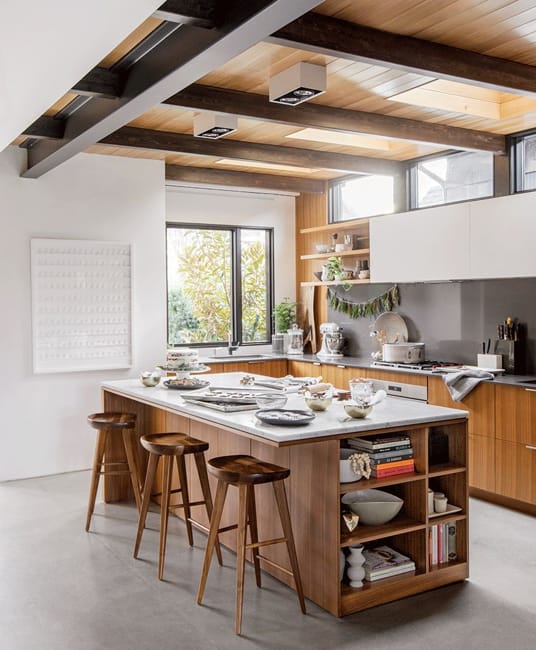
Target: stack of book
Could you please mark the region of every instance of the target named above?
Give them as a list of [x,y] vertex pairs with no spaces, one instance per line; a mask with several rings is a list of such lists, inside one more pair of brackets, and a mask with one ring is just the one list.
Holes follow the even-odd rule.
[[371,548],[365,548],[363,551],[363,556],[365,560],[363,567],[365,571],[365,580],[372,582],[381,579],[413,571],[415,570],[415,562],[410,558],[395,550],[385,545]]
[[349,446],[359,452],[368,454],[370,459],[371,471],[371,476],[375,478],[383,478],[403,474],[415,472],[414,461],[414,456],[410,438],[405,433],[400,434],[385,436],[379,436],[364,438],[353,438],[348,440]]
[[457,559],[456,542],[456,521],[452,522],[435,524],[429,527],[429,565],[431,567]]

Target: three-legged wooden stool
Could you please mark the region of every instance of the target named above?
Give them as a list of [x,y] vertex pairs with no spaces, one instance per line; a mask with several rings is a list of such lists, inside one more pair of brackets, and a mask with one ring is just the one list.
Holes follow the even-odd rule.
[[[257,586],[261,587],[261,575],[258,549],[263,546],[286,542],[292,571],[288,573],[293,576],[302,613],[305,613],[304,598],[284,484],[283,480],[289,476],[291,470],[244,455],[234,455],[214,458],[208,461],[208,471],[218,479],[213,516],[211,522],[198,594],[197,601],[201,605],[215,544],[218,540],[218,534],[228,530],[237,529],[237,578],[235,632],[240,635],[241,629],[245,560],[246,549],[251,549],[253,558]],[[263,541],[258,540],[254,485],[272,483],[283,531],[285,537]],[[238,515],[238,524],[219,529],[228,486],[237,485],[239,492]],[[246,531],[249,524],[251,544],[246,544]]]
[[[134,558],[137,558],[145,524],[149,505],[152,496],[161,496],[160,538],[158,572],[158,579],[163,578],[169,510],[183,507],[189,544],[193,546],[192,524],[208,533],[208,529],[191,519],[191,506],[205,505],[207,514],[210,521],[213,507],[204,453],[209,447],[208,443],[181,433],[156,433],[142,436],[140,440],[142,445],[149,453],[149,457],[134,551]],[[190,502],[188,491],[187,476],[184,456],[193,453],[203,497],[202,501]],[[158,461],[161,456],[163,460],[162,487],[160,493],[152,493]],[[173,458],[176,459],[179,481],[179,488],[171,490],[172,468]],[[182,503],[175,505],[170,505],[170,495],[180,492],[182,497]],[[222,564],[221,551],[218,543],[216,550],[219,563]]]
[[[99,484],[100,475],[130,475],[133,490],[138,510],[141,506],[141,494],[132,438],[132,431],[136,423],[136,414],[109,412],[90,414],[87,419],[89,424],[98,431],[95,449],[85,530],[89,530]],[[110,462],[104,461],[106,442],[109,435],[115,435],[122,434],[127,461],[117,462]],[[111,469],[115,466],[119,466],[119,469]]]

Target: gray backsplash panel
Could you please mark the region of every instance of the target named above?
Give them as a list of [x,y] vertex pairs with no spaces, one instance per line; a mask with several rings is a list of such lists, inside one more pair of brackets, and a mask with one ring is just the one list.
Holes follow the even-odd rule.
[[[420,341],[426,343],[426,359],[452,361],[476,365],[476,356],[482,349],[482,342],[490,338],[492,342],[491,350],[497,335],[497,325],[510,316],[522,325],[525,336],[525,360],[526,372],[531,374],[536,371],[536,278],[470,281],[433,283],[399,284],[401,304],[393,310],[406,320],[410,341]],[[352,319],[343,313],[328,309],[329,319],[341,325],[347,341],[346,353],[355,356],[368,356],[380,347],[370,334],[374,327],[375,319]],[[338,286],[337,294],[354,302],[364,302],[388,290],[393,285],[387,284],[355,285],[348,293]]]

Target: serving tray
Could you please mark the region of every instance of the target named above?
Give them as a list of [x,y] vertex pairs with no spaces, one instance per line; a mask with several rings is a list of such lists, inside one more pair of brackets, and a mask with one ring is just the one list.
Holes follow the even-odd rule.
[[261,409],[254,414],[261,421],[265,423],[280,426],[297,426],[306,425],[315,418],[315,415],[309,411],[284,409]]

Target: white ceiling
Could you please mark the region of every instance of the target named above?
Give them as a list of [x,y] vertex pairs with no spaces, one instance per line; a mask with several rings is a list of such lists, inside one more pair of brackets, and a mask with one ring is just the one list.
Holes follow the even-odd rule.
[[164,0],[94,0],[89,3],[70,0],[29,0],[25,3],[7,2],[2,1],[0,11],[0,152],[4,148],[101,60],[111,50],[157,8]]

